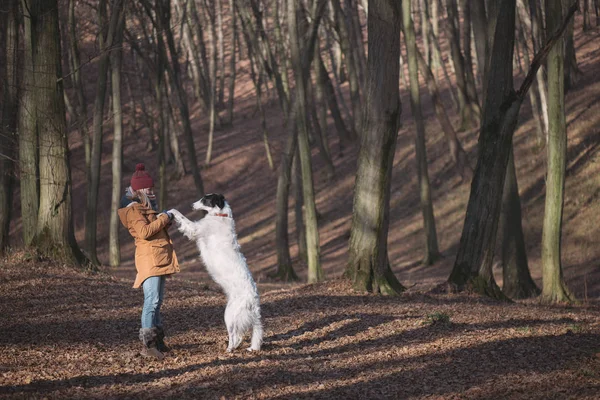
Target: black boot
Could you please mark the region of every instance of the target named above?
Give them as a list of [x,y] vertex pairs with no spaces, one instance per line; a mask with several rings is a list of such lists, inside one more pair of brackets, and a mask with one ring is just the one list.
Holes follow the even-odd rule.
[[164,354],[157,349],[158,338],[157,330],[154,326],[153,328],[144,328],[140,329],[139,336],[143,344],[143,347],[140,353],[143,357],[154,358],[158,360],[162,360],[164,358]]
[[165,344],[164,340],[165,336],[164,330],[161,325],[156,327],[157,333],[157,347],[160,352],[165,353],[170,352],[171,348]]

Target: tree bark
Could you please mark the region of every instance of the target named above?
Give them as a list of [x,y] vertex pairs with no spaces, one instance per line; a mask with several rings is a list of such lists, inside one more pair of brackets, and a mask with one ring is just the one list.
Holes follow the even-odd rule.
[[457,290],[471,289],[478,293],[501,299],[505,298],[496,284],[492,272],[492,263],[506,169],[519,110],[522,100],[515,96],[513,87],[512,66],[515,29],[515,0],[502,0],[493,42],[489,74],[487,78],[487,90],[480,135],[478,160],[471,186],[471,191],[457,256],[449,281],[451,287]]
[[573,6],[569,11],[569,15],[559,30],[555,32],[533,60],[532,65],[519,90],[515,93],[512,87],[512,55],[514,44],[515,10],[515,0],[503,0],[498,14],[488,77],[486,100],[479,143],[480,148],[477,166],[471,187],[471,192],[455,265],[448,281],[451,287],[460,290],[470,287],[476,292],[498,298],[505,298],[496,285],[492,272],[492,263],[497,226],[500,209],[500,193],[503,189],[507,163],[512,145],[512,137],[516,125],[520,107],[542,62],[555,42],[560,38],[575,10]]
[[456,0],[448,0],[448,20],[446,26],[446,32],[450,41],[451,57],[452,58],[455,72],[456,83],[458,90],[458,94],[459,110],[461,114],[461,119],[460,130],[464,130],[477,124],[479,117],[472,99],[469,96],[468,83],[466,77],[465,60],[461,52],[460,46],[458,18],[459,18]]
[[392,0],[370,0],[368,19],[368,54],[365,119],[358,162],[354,196],[352,224],[349,246],[349,259],[344,275],[350,279],[357,290],[386,294],[396,294],[405,290],[392,272],[388,261],[387,240],[389,225],[389,207],[391,176],[401,110],[399,91],[400,26],[401,22],[399,4]]
[[33,33],[32,18],[30,12],[30,6],[31,0],[22,0],[22,6],[24,31],[23,73],[22,90],[20,96],[18,115],[19,149],[19,169],[22,229],[25,247],[31,245],[36,232],[39,207],[39,143],[38,122],[36,106],[36,76],[33,61]]
[[298,149],[296,147],[296,153],[294,156],[292,163],[292,184],[294,200],[294,214],[295,220],[298,251],[298,257],[302,262],[307,263],[308,261],[308,257],[306,232],[306,228],[304,222],[304,214],[303,210],[304,206],[304,201],[302,183],[302,173],[300,163],[300,157]]
[[89,265],[76,243],[73,230],[71,200],[71,185],[62,81],[60,36],[59,29],[58,5],[56,0],[24,0],[31,17],[31,50],[26,43],[26,52],[33,54],[33,62],[35,77],[35,99],[38,116],[44,115],[44,123],[38,125],[40,150],[39,155],[40,179],[40,190],[39,211],[35,236],[31,242],[41,256],[70,265]]
[[82,139],[85,153],[85,161],[86,183],[90,183],[91,153],[91,142],[87,127],[87,99],[85,95],[84,86],[81,80],[81,68],[80,53],[78,45],[78,37],[76,27],[75,4],[75,0],[69,0],[68,24],[69,42],[68,51],[71,70],[71,80],[77,96],[77,102],[74,108],[77,122],[77,128]]
[[210,24],[209,35],[210,50],[209,53],[209,109],[209,126],[207,150],[206,151],[205,165],[209,166],[212,159],[212,152],[214,135],[217,116],[216,105],[217,97],[217,55],[216,14],[215,3],[212,1],[208,3],[208,11]]
[[522,226],[521,204],[519,196],[514,157],[514,153],[511,149],[508,163],[503,192],[499,231],[502,242],[501,261],[503,276],[503,293],[511,299],[522,299],[537,296],[540,292],[530,275]]
[[[546,186],[546,196],[542,238],[542,272],[543,276],[542,303],[574,302],[575,298],[568,288],[563,278],[561,256],[561,238],[566,162],[567,140],[565,115],[564,80],[564,69],[565,49],[564,40],[559,40],[552,48],[548,56],[547,68],[548,80],[548,112],[549,116],[548,167]],[[546,0],[546,25],[549,32],[557,30],[560,26],[563,14],[561,0]]]
[[315,54],[317,66],[319,71],[317,75],[317,83],[321,88],[320,90],[324,93],[324,97],[327,105],[330,110],[339,138],[339,153],[341,157],[345,148],[350,142],[354,140],[350,130],[347,129],[340,111],[336,97],[335,90],[320,54]]
[[240,46],[237,42],[237,22],[234,4],[234,0],[229,0],[229,4],[231,16],[231,27],[232,31],[231,38],[231,52],[229,68],[230,68],[230,76],[228,89],[227,120],[227,124],[233,124],[234,103],[235,95],[236,67],[236,48]]
[[[291,1],[288,5],[288,25],[290,33],[290,48],[292,62],[294,66],[295,85],[295,100],[297,105],[295,119],[298,130],[298,147],[300,158],[302,174],[302,182],[304,202],[308,268],[308,283],[315,283],[323,280],[324,276],[320,261],[319,235],[317,221],[310,149],[308,138],[308,130],[306,124],[306,75],[310,70],[310,61],[313,57],[316,34],[313,35],[312,42],[308,45],[300,47],[297,24],[300,14],[299,5]],[[321,14],[324,6],[319,7],[315,1],[315,9],[320,8],[317,12]],[[321,16],[313,12],[312,17],[317,21]],[[316,25],[312,27],[316,33]],[[324,1],[318,2],[324,5]],[[309,61],[304,62],[305,58]]]
[[486,61],[485,61],[489,54],[487,30],[486,28],[487,24],[487,18],[485,6],[485,2],[478,0],[471,2],[471,15],[473,31],[473,35],[475,42],[475,46],[477,59],[478,73],[480,82],[484,82],[484,78]]
[[469,182],[473,175],[473,171],[466,153],[458,140],[456,133],[448,116],[446,110],[441,101],[437,84],[430,68],[426,63],[422,55],[417,48],[417,55],[420,70],[425,79],[426,84],[429,91],[436,115],[448,144],[451,157],[459,174],[463,180]]
[[[163,6],[163,15],[157,16],[157,22],[161,26],[156,28],[158,32],[163,32],[166,36],[168,51],[171,58],[171,63],[166,65],[168,74],[172,88],[175,93],[175,97],[177,101],[177,108],[179,109],[181,121],[183,126],[183,131],[186,142],[190,166],[192,173],[197,194],[200,197],[204,195],[204,189],[203,182],[198,165],[194,140],[189,113],[189,109],[187,95],[183,86],[179,62],[170,24],[170,0],[159,0],[166,2]],[[159,42],[158,51],[163,53],[163,57],[168,60],[167,55],[167,51]],[[148,10],[149,6],[146,2],[145,6]]]
[[113,138],[112,161],[112,191],[111,206],[109,228],[109,264],[113,267],[120,265],[119,222],[117,211],[120,206],[120,202],[122,194],[121,184],[122,178],[122,164],[123,142],[121,90],[121,72],[123,51],[121,46],[123,41],[123,32],[125,20],[125,14],[123,11],[115,36],[115,44],[117,47],[110,55],[112,94],[114,111],[113,120]]
[[17,120],[19,90],[19,58],[18,54],[19,44],[19,5],[18,0],[9,0],[5,15],[0,16],[0,20],[4,29],[4,39],[1,43],[4,54],[5,67],[2,71],[3,88],[2,92],[3,100],[1,111],[0,139],[0,256],[2,256],[9,245],[9,235],[13,204],[13,192],[16,156]]
[[404,34],[407,52],[410,87],[411,108],[416,127],[415,147],[416,149],[417,177],[419,185],[420,204],[423,217],[425,239],[424,256],[422,262],[425,265],[431,265],[440,257],[431,196],[431,190],[427,167],[427,156],[425,138],[425,128],[422,115],[419,89],[417,51],[415,33],[412,19],[411,4],[409,0],[402,3],[402,16],[403,22],[402,27]]
[[339,1],[332,1],[331,3],[333,7],[335,16],[337,30],[340,38],[340,42],[345,61],[346,69],[348,76],[350,91],[350,95],[352,106],[352,126],[357,133],[360,129],[361,119],[362,114],[360,88],[358,72],[356,68],[356,63],[354,60],[349,31]]
[[[123,0],[116,0],[113,4],[108,30],[105,38],[101,31],[99,34],[101,54],[98,66],[98,76],[96,88],[96,95],[94,105],[92,143],[90,173],[90,181],[88,187],[88,191],[85,226],[85,247],[91,262],[96,265],[101,265],[97,257],[96,239],[97,235],[97,212],[100,181],[102,151],[103,129],[104,109],[107,84],[107,75],[109,64],[109,58],[118,24],[123,4]],[[106,0],[103,0],[99,5],[99,26],[103,28],[105,21],[105,8]]]

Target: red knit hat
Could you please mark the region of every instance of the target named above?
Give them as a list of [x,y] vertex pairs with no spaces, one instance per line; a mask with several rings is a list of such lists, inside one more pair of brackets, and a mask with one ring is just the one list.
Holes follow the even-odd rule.
[[133,190],[138,190],[153,187],[154,183],[152,178],[145,170],[145,166],[142,162],[136,165],[136,170],[133,175],[131,179],[130,185]]

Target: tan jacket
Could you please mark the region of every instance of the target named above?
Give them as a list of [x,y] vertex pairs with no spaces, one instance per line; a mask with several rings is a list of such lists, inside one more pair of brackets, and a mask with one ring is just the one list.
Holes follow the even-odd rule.
[[142,205],[135,201],[127,206],[118,210],[118,214],[122,223],[128,230],[135,240],[136,249],[135,256],[135,263],[137,274],[133,287],[138,289],[144,281],[148,277],[172,274],[180,271],[178,261],[174,250],[173,245],[166,228],[169,222],[169,218],[166,214],[158,215],[157,212]]

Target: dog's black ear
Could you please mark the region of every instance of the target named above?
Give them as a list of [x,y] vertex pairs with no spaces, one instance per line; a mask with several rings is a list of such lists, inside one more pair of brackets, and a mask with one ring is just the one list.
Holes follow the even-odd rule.
[[214,199],[215,205],[222,209],[224,207],[225,203],[225,199],[223,195],[219,194],[217,194]]

